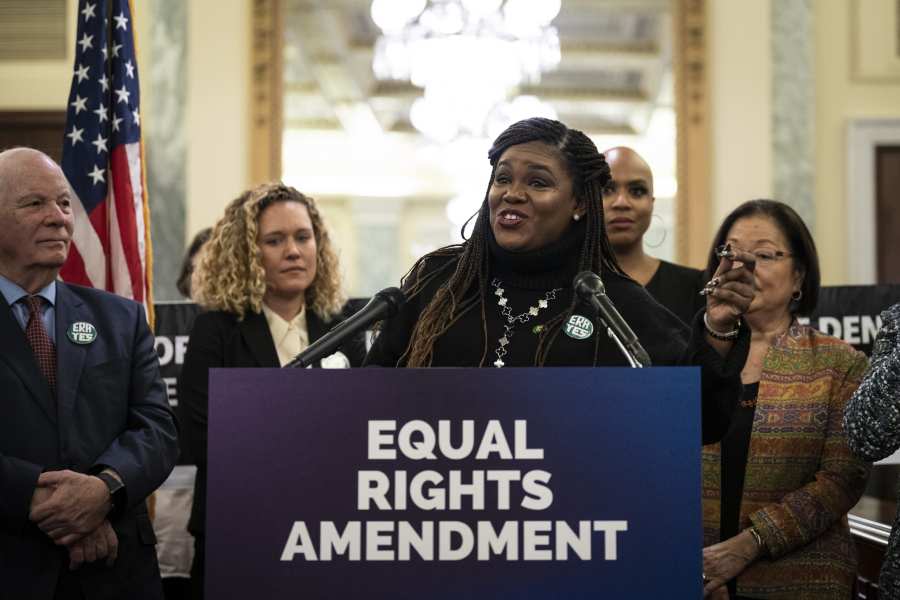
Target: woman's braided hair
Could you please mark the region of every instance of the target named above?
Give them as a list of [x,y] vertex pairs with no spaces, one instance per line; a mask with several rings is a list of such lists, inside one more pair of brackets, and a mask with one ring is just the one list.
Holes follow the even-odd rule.
[[[606,270],[622,273],[606,234],[602,204],[602,190],[610,180],[609,166],[594,144],[583,132],[569,128],[559,121],[542,118],[532,118],[514,123],[498,136],[488,154],[492,170],[485,197],[477,214],[471,236],[463,243],[441,248],[420,258],[404,278],[402,286],[409,298],[421,293],[429,283],[453,270],[449,277],[437,290],[417,321],[404,354],[400,360],[410,367],[431,366],[435,342],[465,314],[480,306],[484,345],[480,366],[484,364],[488,352],[485,298],[488,282],[488,239],[490,224],[488,196],[498,162],[509,147],[531,142],[542,142],[558,150],[571,176],[577,202],[585,208],[586,232],[578,263],[579,270],[589,270],[599,273]],[[576,299],[569,309],[546,324],[540,335],[534,365],[543,365],[566,317],[573,311]],[[440,266],[429,271],[429,263],[437,258]],[[454,257],[458,260],[445,260]]]

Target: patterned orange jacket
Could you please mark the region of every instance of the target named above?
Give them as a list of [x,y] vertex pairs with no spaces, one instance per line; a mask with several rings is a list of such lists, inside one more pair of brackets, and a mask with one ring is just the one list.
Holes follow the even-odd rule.
[[[856,555],[845,516],[863,494],[870,465],[851,455],[842,426],[844,408],[868,367],[865,355],[843,342],[796,322],[770,347],[764,361],[750,439],[740,512],[740,529],[755,525],[768,552],[737,577],[738,594],[758,598],[834,600],[849,598],[856,573]],[[704,447],[702,467],[704,546],[720,542],[721,486],[721,446],[715,443]]]

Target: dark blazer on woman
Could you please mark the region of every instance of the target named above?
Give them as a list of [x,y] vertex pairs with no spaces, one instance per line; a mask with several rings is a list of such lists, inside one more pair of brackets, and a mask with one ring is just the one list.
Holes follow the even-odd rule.
[[[280,364],[275,346],[264,313],[248,312],[241,322],[235,314],[221,311],[200,313],[195,319],[178,384],[178,395],[184,436],[198,467],[191,517],[187,528],[194,536],[203,536],[205,531],[207,446],[208,372],[210,368],[247,367],[254,368],[279,368]],[[307,308],[306,317],[309,341],[314,342],[347,316],[346,312],[330,321],[324,321]],[[361,334],[339,349],[348,357],[351,367],[360,366],[366,352]]]

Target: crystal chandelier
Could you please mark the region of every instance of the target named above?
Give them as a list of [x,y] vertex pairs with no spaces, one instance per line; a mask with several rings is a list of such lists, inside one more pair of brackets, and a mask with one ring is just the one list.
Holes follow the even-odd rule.
[[[510,91],[520,85],[538,83],[542,73],[557,68],[561,58],[558,31],[550,24],[560,10],[561,0],[373,0],[371,10],[373,20],[383,33],[376,42],[373,69],[378,79],[408,80],[425,91],[423,96],[415,100],[410,112],[410,121],[419,131],[438,141],[448,141],[460,135],[484,136],[492,125],[518,110],[507,105]],[[549,105],[540,103],[539,116],[554,116]]]

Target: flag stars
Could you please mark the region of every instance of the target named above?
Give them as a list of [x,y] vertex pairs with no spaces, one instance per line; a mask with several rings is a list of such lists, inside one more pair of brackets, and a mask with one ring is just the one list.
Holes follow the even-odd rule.
[[124,83],[121,88],[122,89],[114,90],[114,92],[117,96],[117,103],[128,103],[130,95]]
[[136,126],[140,126],[140,120],[139,109],[135,109],[133,112],[133,117],[134,123]]
[[112,128],[113,132],[118,132],[120,127],[120,124],[123,119],[119,117],[114,115],[112,119]]
[[134,72],[135,68],[131,61],[130,60],[125,63],[125,67],[127,74],[127,76],[133,79],[134,77]]
[[101,183],[105,183],[105,171],[101,170],[98,165],[95,165],[93,171],[89,172],[88,176],[92,178],[94,185]]
[[91,142],[96,147],[98,155],[102,152],[107,152],[107,138],[103,138],[99,132],[95,141]]
[[89,78],[88,74],[90,66],[87,66],[79,64],[74,74],[77,79],[79,84],[86,79],[90,79]]
[[80,41],[78,41],[78,45],[81,45],[81,49],[82,53],[86,52],[89,49],[93,48],[92,40],[94,36],[90,34],[90,36],[85,33]]
[[117,44],[113,43],[112,50],[112,56],[116,59],[119,55],[119,50],[124,46],[121,44]]
[[125,16],[123,11],[117,16],[112,17],[116,23],[116,29],[120,28],[123,30],[127,31],[127,26],[128,20]]
[[102,87],[104,92],[107,92],[109,89],[109,81],[105,73],[104,73],[100,79],[98,81]]
[[77,93],[75,101],[71,102],[70,105],[75,108],[75,115],[79,114],[82,110],[87,110],[86,103],[88,98],[81,98]]
[[101,100],[98,108],[93,111],[98,117],[99,121],[97,122],[102,123],[108,119],[107,110],[108,110],[103,104]]
[[72,147],[79,141],[83,142],[84,141],[82,137],[84,129],[79,129],[73,124],[73,130],[65,136],[70,138],[72,142]]
[[105,46],[101,48],[101,52],[104,60],[105,62],[108,58],[108,50]]
[[96,3],[92,4],[87,2],[81,13],[83,15],[85,22],[89,21],[92,17],[96,17],[95,11],[96,7]]

